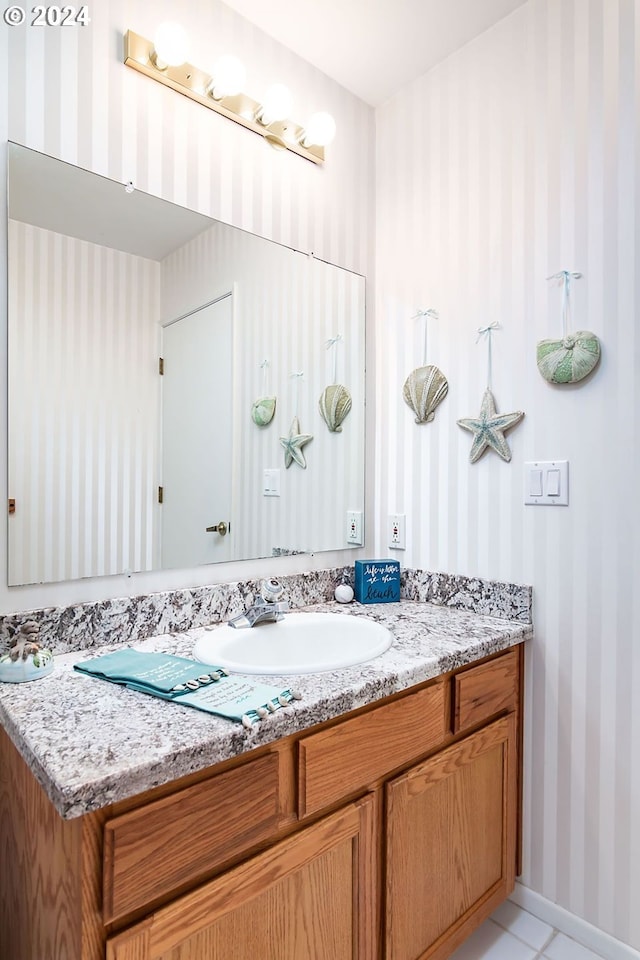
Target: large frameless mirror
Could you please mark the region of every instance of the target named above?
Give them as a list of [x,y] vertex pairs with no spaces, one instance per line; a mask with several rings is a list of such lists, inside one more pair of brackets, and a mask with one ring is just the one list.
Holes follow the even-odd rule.
[[364,390],[365,328],[364,277],[15,144],[9,144],[8,303],[9,467],[9,585],[55,581],[348,547],[347,513],[364,508]]

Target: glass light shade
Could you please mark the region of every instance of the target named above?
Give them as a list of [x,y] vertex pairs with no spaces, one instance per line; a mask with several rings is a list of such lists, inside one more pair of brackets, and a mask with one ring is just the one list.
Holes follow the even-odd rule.
[[213,78],[210,90],[212,97],[217,100],[229,96],[233,96],[241,92],[246,80],[246,69],[239,59],[231,55],[224,55],[214,64]]
[[185,62],[189,55],[189,46],[187,34],[183,27],[176,22],[166,21],[159,26],[154,37],[154,49],[157,61],[164,65],[177,66]]
[[279,121],[287,119],[292,109],[293,99],[291,92],[285,85],[277,83],[270,86],[267,90],[259,112],[259,119],[261,123],[267,125],[275,121]]
[[325,146],[331,142],[335,137],[336,129],[335,121],[331,115],[325,112],[320,112],[311,116],[308,123],[305,128],[302,138],[303,145],[308,146],[316,145],[319,146]]

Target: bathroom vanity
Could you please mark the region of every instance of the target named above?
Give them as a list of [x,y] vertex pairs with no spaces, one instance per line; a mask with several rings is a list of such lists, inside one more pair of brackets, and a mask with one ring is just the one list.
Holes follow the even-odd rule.
[[[0,848],[3,859],[0,926],[0,955],[15,960],[240,960],[251,958],[338,960],[444,960],[511,891],[518,868],[524,642],[531,634],[531,624],[408,601],[364,610],[394,631],[393,648],[374,661],[327,675],[295,678],[304,698],[265,721],[256,731],[88,678],[71,670],[82,652],[58,658],[57,673],[31,686],[30,697],[40,697],[42,723],[31,720],[24,693],[0,691],[0,773]],[[195,632],[146,640],[147,648],[188,654]],[[51,723],[65,726],[57,757],[52,750]],[[62,708],[73,689],[77,706]],[[144,751],[143,718],[147,724],[148,751]]]

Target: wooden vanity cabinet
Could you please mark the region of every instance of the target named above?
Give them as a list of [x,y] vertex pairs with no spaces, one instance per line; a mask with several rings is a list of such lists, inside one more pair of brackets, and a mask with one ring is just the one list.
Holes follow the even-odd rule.
[[371,893],[376,887],[374,797],[368,796],[298,832],[156,912],[148,918],[107,941],[106,960],[206,960],[219,957],[228,960],[351,960],[375,956],[376,921]]
[[519,646],[181,781],[74,820],[62,821],[2,730],[0,740],[0,956],[9,960],[213,960],[423,960],[444,960],[511,891],[515,879],[519,829],[523,645]]
[[516,811],[517,795],[516,720],[512,713],[458,741],[386,785],[386,826],[385,957],[391,960],[414,960],[419,957],[437,960],[448,957],[455,948],[513,890],[516,860]]

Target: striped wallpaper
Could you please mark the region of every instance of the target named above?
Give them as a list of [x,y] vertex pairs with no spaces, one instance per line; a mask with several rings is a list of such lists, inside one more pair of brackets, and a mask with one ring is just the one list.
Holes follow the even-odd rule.
[[[640,949],[640,512],[638,501],[640,407],[638,402],[639,212],[640,3],[629,0],[532,0],[377,110],[377,196],[376,521],[381,532],[388,511],[407,513],[408,549],[401,559],[409,565],[532,583],[536,640],[529,646],[527,670],[524,884],[623,941]],[[543,380],[535,366],[535,341],[560,334],[560,289],[545,278],[565,267],[585,274],[575,285],[573,327],[592,330],[602,338],[603,357],[595,376],[577,386],[553,387]],[[499,411],[525,410],[525,420],[508,435],[513,457],[509,465],[490,452],[474,466],[468,460],[472,437],[456,425],[457,418],[477,415],[487,376],[486,344],[476,344],[476,328],[497,320],[502,326],[493,339],[493,390]],[[405,376],[422,360],[422,329],[411,317],[418,307],[435,307],[441,316],[429,326],[429,359],[445,372],[451,387],[432,424],[417,427],[400,394]],[[566,509],[523,505],[524,460],[566,458],[570,463],[570,505]],[[385,537],[378,537],[377,552],[385,550]]]
[[156,359],[159,354],[160,263],[12,220],[9,224],[9,460],[8,495],[16,500],[16,513],[9,518],[8,580],[10,584],[49,582],[118,573],[127,570],[150,570],[158,566],[159,401],[160,391]]

